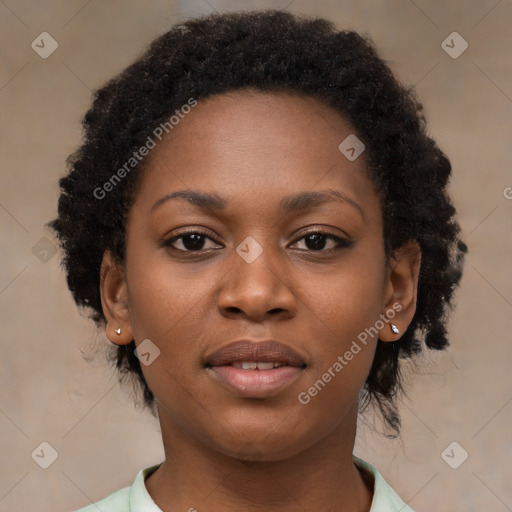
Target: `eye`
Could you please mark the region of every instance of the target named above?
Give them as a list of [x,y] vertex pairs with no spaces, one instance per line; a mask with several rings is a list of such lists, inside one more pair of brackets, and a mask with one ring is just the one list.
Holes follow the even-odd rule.
[[[177,235],[163,242],[162,246],[169,247],[175,251],[192,253],[212,249],[219,248],[219,246],[210,234],[202,231],[189,231]],[[353,243],[351,240],[345,239],[330,233],[321,231],[309,231],[293,244],[297,244],[304,239],[306,247],[300,250],[306,250],[317,252],[328,252],[342,248],[350,247]],[[211,242],[215,245],[208,247],[204,247],[207,241]],[[328,241],[332,242],[328,248]]]
[[[321,231],[310,231],[295,242],[296,245],[301,240],[305,240],[306,249],[302,250],[310,250],[316,252],[328,252],[345,247],[349,247],[354,243],[350,240],[342,238],[330,233]],[[325,250],[328,240],[331,240],[331,247],[329,247]]]
[[215,241],[207,233],[199,231],[191,231],[182,233],[163,242],[163,246],[169,247],[175,250],[183,252],[195,252],[214,248],[216,247],[204,247],[206,240],[213,242]]

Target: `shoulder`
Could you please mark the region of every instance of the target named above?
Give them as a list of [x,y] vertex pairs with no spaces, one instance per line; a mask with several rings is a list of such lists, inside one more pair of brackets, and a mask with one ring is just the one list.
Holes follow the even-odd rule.
[[398,495],[390,485],[386,481],[377,469],[367,462],[355,456],[353,456],[354,462],[359,468],[367,471],[373,476],[374,482],[374,492],[372,504],[369,512],[414,512]]
[[146,512],[161,512],[161,509],[154,503],[145,486],[144,482],[147,476],[159,467],[161,463],[140,470],[137,474],[131,486],[120,489],[106,497],[74,512],[97,512],[101,509],[101,512],[125,512],[143,510]]

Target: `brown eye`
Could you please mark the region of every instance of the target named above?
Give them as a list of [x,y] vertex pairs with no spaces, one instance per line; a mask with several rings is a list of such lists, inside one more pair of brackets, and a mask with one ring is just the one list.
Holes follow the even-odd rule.
[[[327,232],[315,231],[306,234],[294,243],[298,244],[300,240],[305,240],[306,250],[318,252],[328,252],[328,251],[351,246],[353,242],[339,237]],[[329,240],[331,240],[331,246],[325,250]]]
[[184,233],[173,237],[164,242],[164,246],[170,247],[175,250],[185,252],[193,252],[213,248],[211,247],[204,247],[207,240],[214,242],[206,233],[195,231]]

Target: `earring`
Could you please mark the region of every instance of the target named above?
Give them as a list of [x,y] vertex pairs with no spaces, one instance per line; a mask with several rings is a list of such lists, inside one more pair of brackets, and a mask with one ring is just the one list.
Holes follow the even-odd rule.
[[400,332],[400,331],[395,324],[392,323],[390,324],[392,332],[395,334],[399,334]]
[[117,328],[115,332],[119,335],[121,334],[121,328]]

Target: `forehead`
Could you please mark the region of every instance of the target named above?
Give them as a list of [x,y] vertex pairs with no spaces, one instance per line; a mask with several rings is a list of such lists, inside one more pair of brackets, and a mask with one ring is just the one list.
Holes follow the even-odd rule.
[[203,99],[188,113],[181,116],[178,123],[156,145],[147,158],[139,190],[135,203],[147,209],[163,196],[176,190],[188,189],[215,192],[234,203],[261,208],[261,201],[279,203],[283,195],[293,192],[334,187],[365,202],[375,195],[372,184],[367,175],[364,153],[352,162],[340,152],[339,144],[356,131],[340,113],[311,97],[283,92],[262,92],[249,90],[232,92]]

